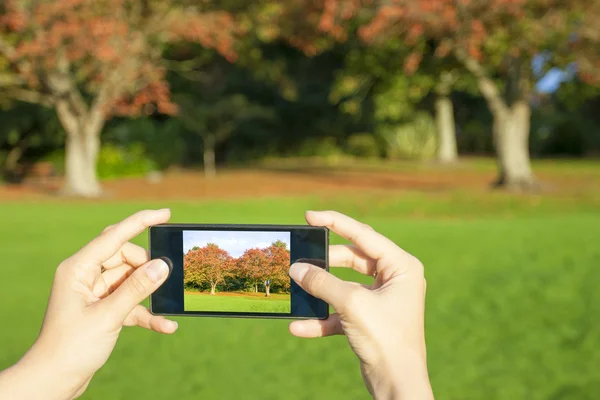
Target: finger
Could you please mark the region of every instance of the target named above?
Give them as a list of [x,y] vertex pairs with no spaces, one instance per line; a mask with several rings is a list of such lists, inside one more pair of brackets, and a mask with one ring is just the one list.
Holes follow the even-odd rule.
[[383,273],[382,279],[385,281],[389,279],[397,273],[402,273],[415,266],[419,265],[418,260],[414,257],[400,248],[392,241],[374,230],[369,226],[340,213],[333,211],[316,212],[310,211],[306,214],[307,222],[313,226],[324,226],[348,240],[352,242],[367,256],[377,261],[378,274]]
[[124,326],[136,326],[155,331],[160,333],[171,334],[177,330],[178,326],[177,322],[169,320],[161,316],[152,315],[148,309],[138,304],[130,313],[124,321]]
[[344,333],[342,327],[339,314],[335,313],[330,315],[328,319],[324,320],[311,320],[293,321],[289,326],[289,330],[291,334],[298,337],[309,338],[324,337],[326,336],[339,335]]
[[102,273],[94,285],[92,290],[95,296],[99,298],[103,298],[109,295],[127,279],[136,269],[128,264],[123,264],[119,266],[108,270]]
[[376,269],[376,260],[366,257],[364,253],[354,245],[333,245],[329,247],[329,264],[332,266],[346,267],[351,268],[360,273],[371,276],[373,275]]
[[102,300],[116,319],[122,323],[130,312],[142,301],[152,293],[164,282],[168,275],[169,269],[166,263],[160,259],[155,259],[137,269],[119,286],[114,291],[111,295]]
[[326,271],[313,265],[301,263],[295,263],[290,267],[289,274],[292,279],[302,287],[305,291],[314,296],[323,300],[335,308],[339,312],[345,309],[346,300],[355,290],[359,290],[359,287],[350,284],[338,278]]
[[101,264],[106,270],[118,267],[124,264],[127,264],[132,267],[139,267],[150,260],[148,252],[142,247],[129,242],[127,242],[112,256],[106,261]]
[[387,238],[374,230],[368,225],[355,220],[343,214],[333,211],[326,211],[320,212],[308,211],[306,215],[307,222],[313,226],[324,226],[353,243],[368,257],[379,260],[386,254],[393,253],[404,253],[397,245]]
[[129,241],[141,233],[150,226],[167,222],[170,217],[170,209],[162,209],[160,210],[146,210],[138,212],[130,216],[118,223],[106,229],[97,237],[77,253],[76,257],[87,261],[91,260],[102,263],[108,260],[114,255]]

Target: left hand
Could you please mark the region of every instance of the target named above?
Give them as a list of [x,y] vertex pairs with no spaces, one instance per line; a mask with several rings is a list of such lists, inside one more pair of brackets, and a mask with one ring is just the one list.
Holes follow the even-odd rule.
[[[174,333],[178,323],[151,314],[148,309],[139,304],[162,284],[168,276],[168,266],[161,260],[150,261],[147,253],[144,249],[128,242],[152,225],[168,222],[171,211],[165,209],[155,211],[141,211],[114,225],[107,228],[96,238],[74,255],[60,264],[57,270],[41,332],[32,348],[15,367],[14,376],[10,381],[18,384],[21,376],[28,376],[32,378],[18,394],[18,398],[34,398],[57,399],[75,398],[83,393],[96,371],[105,364],[115,346],[123,326],[137,326],[168,334]],[[0,374],[0,397],[6,393],[3,389],[2,374]]]

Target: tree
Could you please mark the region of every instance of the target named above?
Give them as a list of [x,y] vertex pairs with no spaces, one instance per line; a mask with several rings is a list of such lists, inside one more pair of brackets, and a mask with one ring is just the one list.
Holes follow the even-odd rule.
[[[494,117],[494,132],[499,172],[496,184],[512,188],[529,189],[537,185],[532,171],[528,147],[530,130],[531,98],[536,77],[531,68],[533,59],[543,52],[552,59],[548,65],[564,62],[564,48],[572,48],[573,42],[582,44],[586,49],[578,54],[591,54],[598,48],[599,35],[589,33],[597,30],[598,8],[583,0],[564,1],[560,0],[460,0],[429,0],[357,1],[325,0],[326,5],[320,24],[323,30],[344,35],[340,22],[368,8],[376,14],[360,28],[359,35],[370,42],[382,35],[386,36],[397,35],[415,50],[405,61],[417,69],[422,57],[422,49],[418,47],[422,37],[437,42],[436,54],[441,58],[452,56],[476,79],[481,95],[485,98]],[[597,58],[587,56],[585,60]]]
[[287,248],[287,244],[278,240],[264,250],[268,259],[268,267],[266,268],[264,276],[265,282],[269,281],[269,284],[265,286],[267,297],[270,293],[270,285],[277,285],[285,291],[289,290],[290,286],[290,280],[288,272],[290,265],[290,252]]
[[100,135],[106,121],[114,115],[136,116],[156,112],[175,115],[177,107],[170,99],[170,89],[165,79],[166,67],[163,52],[165,45],[179,41],[195,41],[205,47],[214,48],[231,61],[235,60],[234,39],[239,30],[231,14],[215,10],[211,1],[200,3],[183,0],[5,0],[1,7],[0,26],[0,55],[8,61],[10,74],[2,74],[2,80],[11,82],[5,92],[14,99],[43,105],[54,108],[66,133],[65,193],[90,197],[99,195],[102,191],[95,170],[100,144]]
[[262,274],[261,269],[267,265],[267,255],[260,248],[247,249],[237,260],[237,263],[240,275],[246,279],[248,283],[254,286],[255,292],[258,292],[258,284],[260,284],[262,280]]
[[181,94],[174,97],[180,108],[180,118],[186,128],[191,131],[198,134],[203,139],[203,153],[204,173],[207,178],[214,178],[216,174],[216,168],[215,149],[217,145],[231,136],[240,123],[254,119],[269,119],[274,117],[273,113],[267,108],[260,105],[249,102],[243,94],[222,95],[213,97],[205,96],[202,100],[198,101],[189,95]]
[[289,290],[289,279],[288,272],[290,264],[290,254],[286,244],[280,241],[276,241],[270,246],[264,249],[255,248],[246,250],[242,256],[238,259],[238,267],[244,277],[255,287],[255,291],[258,291],[258,284],[263,284],[265,289],[265,296],[270,297],[270,290],[272,285],[277,285],[285,290]]
[[[311,57],[333,46],[332,39],[341,42],[350,42],[351,52],[358,47],[365,59],[362,63],[368,67],[357,76],[356,61],[349,57],[338,86],[334,91],[333,98],[339,100],[341,91],[344,96],[353,95],[354,99],[344,99],[342,107],[346,112],[357,113],[360,108],[359,102],[367,99],[365,92],[371,91],[375,83],[383,79],[389,81],[388,86],[396,86],[394,81],[413,78],[415,71],[415,53],[409,55],[412,46],[423,48],[428,46],[427,38],[413,37],[409,47],[403,42],[403,38],[383,33],[376,40],[363,40],[369,47],[365,48],[354,44],[357,28],[368,23],[377,15],[377,7],[373,6],[372,1],[362,1],[323,0],[314,2],[290,1],[281,4],[276,15],[278,19],[277,33]],[[428,79],[413,79],[411,90],[421,91],[421,99],[433,92],[437,98],[434,111],[438,129],[438,159],[444,163],[451,163],[457,160],[458,155],[456,141],[453,108],[450,96],[458,72],[451,61],[437,59],[437,68],[420,68],[419,75],[430,75]],[[385,104],[386,108],[396,107],[398,111],[390,113],[383,111],[388,115],[395,114],[395,125],[409,122],[402,118],[415,114],[404,108],[406,101],[401,104]],[[386,98],[397,97],[402,101],[415,96],[404,93],[384,93],[375,93]],[[361,82],[361,87],[348,87],[345,83],[348,79]],[[297,14],[304,14],[305,18],[297,18]],[[391,121],[386,118],[385,125],[389,125]],[[402,59],[406,60],[402,72]],[[386,61],[381,63],[381,54]],[[395,54],[393,58],[388,57],[390,53]],[[323,38],[322,32],[329,34]],[[409,75],[401,77],[395,74]]]
[[219,248],[216,244],[210,243],[203,248],[195,247],[187,252],[184,257],[184,284],[197,284],[206,283],[210,284],[211,290],[211,295],[215,295],[216,286],[224,281],[227,277],[232,276],[234,264],[233,259],[228,252]]

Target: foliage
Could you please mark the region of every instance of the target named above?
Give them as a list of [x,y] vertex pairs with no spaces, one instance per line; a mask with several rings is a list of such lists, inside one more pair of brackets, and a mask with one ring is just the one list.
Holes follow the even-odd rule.
[[111,144],[127,147],[136,146],[142,148],[146,157],[151,160],[154,165],[157,169],[164,170],[171,166],[180,165],[184,164],[186,160],[186,149],[189,139],[185,134],[184,130],[176,119],[169,119],[164,121],[148,118],[135,118],[137,119],[117,120],[106,129],[105,136],[105,142]]
[[378,142],[373,134],[365,133],[358,133],[350,136],[347,140],[346,147],[346,151],[350,154],[357,157],[368,158],[375,158],[381,156],[381,151]]
[[278,291],[289,291],[289,277],[287,272],[290,265],[290,254],[285,243],[278,241],[265,248],[255,248],[246,250],[239,258],[232,258],[227,251],[214,244],[209,244],[203,248],[195,247],[188,251],[184,257],[184,283],[185,287],[203,289],[204,284],[209,283],[213,292],[217,285],[229,291],[235,291],[252,289],[256,290],[258,285],[265,287],[268,296],[272,287]]
[[[98,176],[103,179],[108,179],[125,177],[142,176],[158,169],[156,164],[146,153],[144,146],[139,143],[134,143],[126,145],[120,145],[108,143],[102,146],[99,153],[97,168]],[[54,170],[61,174],[64,174],[65,156],[64,150],[57,150],[44,156],[43,160],[52,163]]]
[[[177,111],[170,99],[168,86],[164,79],[166,71],[162,61],[162,48],[165,44],[185,40],[196,41],[206,47],[215,48],[231,60],[235,59],[233,44],[236,31],[234,18],[226,12],[186,7],[185,2],[152,0],[143,2],[114,0],[85,0],[81,1],[65,0],[50,2],[36,0],[14,1],[4,1],[4,14],[0,22],[0,32],[4,32],[7,39],[0,38],[0,52],[10,63],[10,69],[18,83],[8,94],[20,99],[58,105],[62,93],[67,93],[70,106],[102,113],[108,118],[111,114],[136,115],[149,110],[149,106],[155,105],[159,112],[170,114]],[[91,97],[92,102],[86,104],[85,97]],[[81,35],[81,31],[88,31],[89,35]]]
[[94,163],[97,159],[101,133],[107,120],[116,115],[137,116],[158,112],[169,115],[177,114],[177,107],[171,100],[171,91],[166,79],[167,63],[164,52],[166,45],[183,41],[200,43],[204,47],[213,48],[230,61],[235,61],[234,41],[240,33],[239,27],[231,13],[214,9],[212,1],[194,5],[192,1],[134,0],[7,0],[2,3],[0,22],[0,56],[9,63],[11,82],[5,91],[11,98],[27,102],[40,104],[55,109],[71,145],[67,147],[64,192],[75,196],[94,197],[101,193]]
[[232,275],[235,264],[232,258],[227,251],[219,248],[216,244],[211,243],[206,246],[201,248],[195,247],[189,250],[184,257],[184,285],[197,285],[205,282],[211,284],[211,292],[214,293],[215,287],[224,281],[228,277]]
[[302,142],[298,148],[288,149],[285,154],[297,155],[303,157],[314,157],[312,156],[322,157],[329,160],[335,160],[341,157],[344,151],[338,146],[336,138],[324,136],[326,137],[314,138],[309,137]]
[[[42,157],[45,152],[64,145],[64,135],[56,116],[47,110],[34,105],[19,103],[13,105],[10,110],[0,111],[0,156],[2,160],[0,164],[4,174],[14,175],[19,166],[32,162]],[[18,178],[16,175],[11,178]]]
[[203,137],[213,136],[215,144],[226,139],[233,133],[239,124],[246,120],[267,119],[272,119],[274,116],[270,109],[257,104],[250,103],[246,97],[242,94],[225,95],[216,97],[203,102],[200,102],[188,95],[178,94],[175,98],[181,110],[180,118],[186,129]]
[[98,176],[101,178],[113,178],[131,176],[142,176],[157,169],[153,161],[149,159],[145,152],[144,147],[140,144],[133,144],[127,147],[108,144],[104,144],[99,152],[98,167]]
[[246,250],[242,256],[236,261],[241,275],[252,285],[260,284],[265,286],[268,294],[271,285],[278,287],[285,291],[289,290],[289,279],[288,271],[290,264],[290,255],[285,243],[281,242],[276,242],[264,249],[255,248]]

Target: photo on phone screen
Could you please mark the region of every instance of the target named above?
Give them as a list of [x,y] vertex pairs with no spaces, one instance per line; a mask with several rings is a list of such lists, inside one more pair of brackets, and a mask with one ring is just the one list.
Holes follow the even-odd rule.
[[291,313],[289,268],[290,266],[290,232],[273,232],[257,231],[252,232],[232,231],[213,231],[183,230],[184,271],[184,311],[210,311],[276,313]]
[[328,246],[328,229],[319,227],[270,225],[216,225],[162,224],[149,228],[150,255],[153,259],[162,257],[167,258],[173,267],[166,281],[150,298],[151,310],[153,314],[162,315],[230,316],[279,318],[307,318],[326,319],[329,313],[329,307],[325,302],[310,295],[289,277],[289,267],[296,262],[307,262],[327,270]]

